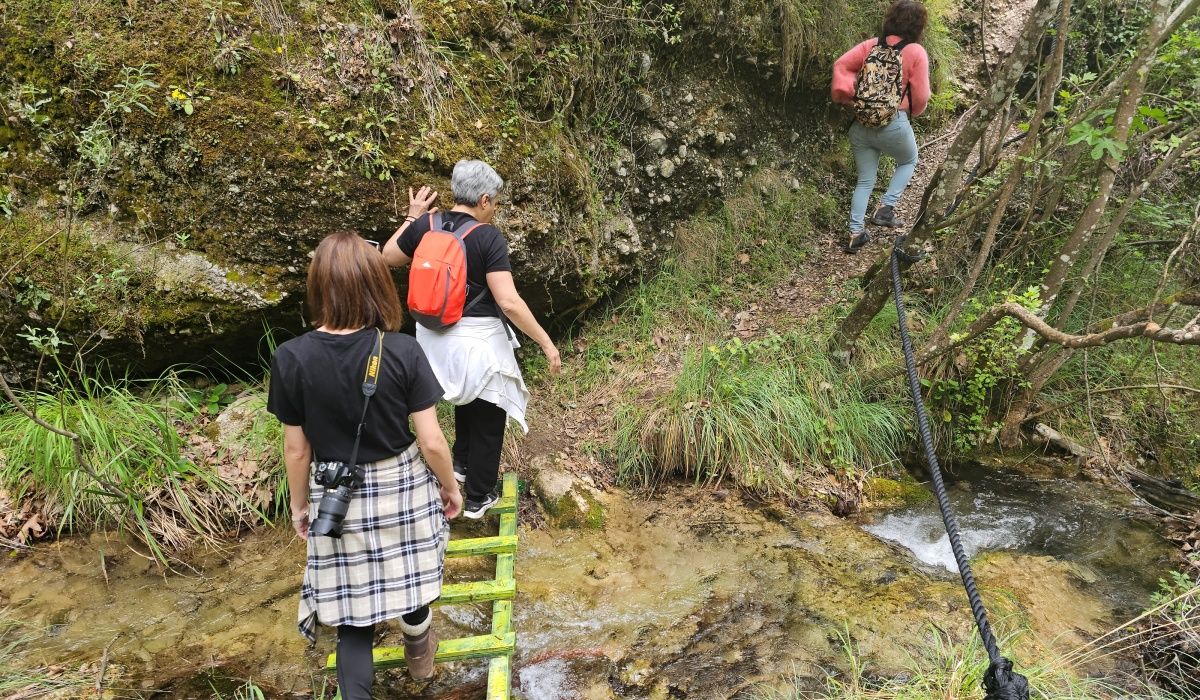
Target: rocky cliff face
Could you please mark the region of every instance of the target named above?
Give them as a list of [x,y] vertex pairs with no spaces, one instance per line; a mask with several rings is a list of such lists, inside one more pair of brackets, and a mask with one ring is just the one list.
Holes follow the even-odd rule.
[[499,224],[509,237],[518,283],[537,313],[567,319],[622,283],[652,270],[671,245],[674,228],[759,166],[792,168],[799,179],[832,143],[824,89],[830,57],[871,23],[878,3],[863,1],[863,13],[802,2],[565,3],[537,1],[413,0],[362,2],[302,0],[179,0],[119,3],[13,0],[1,6],[0,79],[0,241],[3,362],[15,367],[54,345],[146,372],[218,351],[235,360],[254,356],[265,327],[303,328],[303,280],[309,252],[326,232],[353,227],[372,239],[386,239],[405,213],[407,187],[427,183],[448,194],[448,172],[460,157],[481,157],[493,163],[510,184]]

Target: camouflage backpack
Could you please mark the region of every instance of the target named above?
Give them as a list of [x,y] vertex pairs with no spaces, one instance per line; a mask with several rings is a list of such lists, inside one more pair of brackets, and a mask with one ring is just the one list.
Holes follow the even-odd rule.
[[880,37],[876,45],[871,48],[857,77],[853,102],[853,107],[856,118],[864,126],[878,128],[888,125],[895,117],[907,89],[902,85],[901,50],[909,43],[902,40],[892,47],[887,44],[885,37]]

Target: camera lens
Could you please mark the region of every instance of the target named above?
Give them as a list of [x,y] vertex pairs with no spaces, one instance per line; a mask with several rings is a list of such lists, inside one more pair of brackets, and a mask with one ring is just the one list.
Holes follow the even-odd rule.
[[343,522],[348,510],[352,495],[352,489],[345,485],[340,485],[334,490],[326,490],[320,501],[317,517],[310,527],[310,532],[317,535],[328,536],[336,539],[341,537]]

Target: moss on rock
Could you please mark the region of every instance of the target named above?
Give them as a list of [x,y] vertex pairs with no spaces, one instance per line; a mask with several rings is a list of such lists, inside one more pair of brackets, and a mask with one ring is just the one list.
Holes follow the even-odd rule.
[[911,477],[906,475],[898,479],[879,477],[872,477],[868,479],[864,494],[873,508],[884,508],[891,509],[930,501],[934,496],[928,489]]
[[603,529],[606,517],[606,509],[600,500],[598,492],[580,479],[553,465],[544,465],[539,468],[534,479],[535,494],[552,524],[557,527],[566,528]]

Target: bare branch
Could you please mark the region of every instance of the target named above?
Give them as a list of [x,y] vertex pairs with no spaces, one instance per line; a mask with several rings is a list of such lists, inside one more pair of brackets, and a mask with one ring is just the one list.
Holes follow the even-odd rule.
[[[1200,327],[1191,325],[1180,328],[1165,328],[1149,320],[1119,323],[1125,316],[1138,315],[1144,317],[1150,313],[1149,307],[1133,311],[1095,324],[1097,330],[1078,335],[1066,333],[1051,326],[1033,312],[1014,302],[1008,302],[991,308],[970,325],[964,333],[956,336],[948,345],[933,344],[916,354],[915,360],[918,366],[970,342],[1007,317],[1013,318],[1048,342],[1067,349],[1103,346],[1116,341],[1140,337],[1151,341],[1182,345],[1200,345]],[[867,374],[866,383],[876,383],[899,375],[903,370],[902,366],[895,365]],[[1159,304],[1158,308],[1166,306],[1168,301],[1174,304],[1200,304],[1200,293],[1173,296]]]

